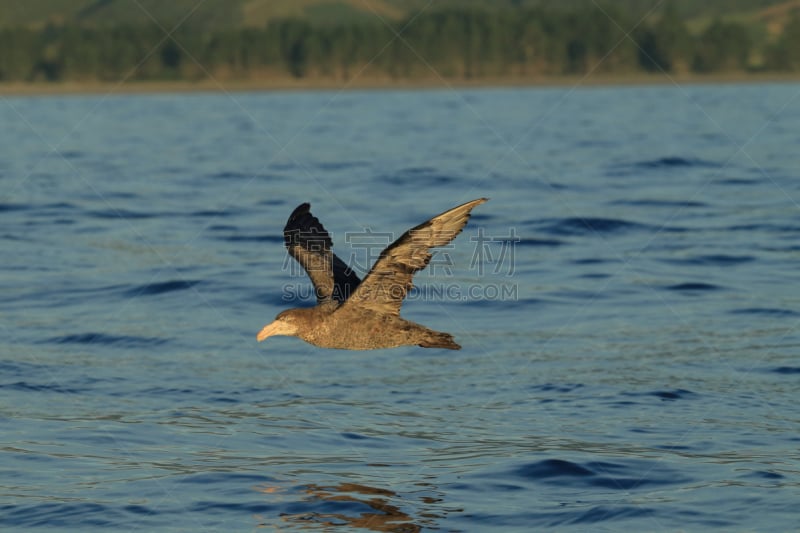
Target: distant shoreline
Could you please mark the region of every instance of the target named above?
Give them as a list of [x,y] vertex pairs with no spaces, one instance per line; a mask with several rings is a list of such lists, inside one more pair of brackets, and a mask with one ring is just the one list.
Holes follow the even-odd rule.
[[0,96],[34,96],[57,95],[222,92],[300,91],[401,90],[461,89],[499,87],[598,87],[607,86],[668,85],[783,83],[800,83],[800,74],[754,74],[732,73],[728,74],[694,75],[678,74],[667,76],[663,74],[651,74],[568,76],[485,78],[472,80],[431,78],[427,79],[404,79],[400,80],[365,78],[348,81],[325,78],[280,78],[253,80],[149,81],[105,82],[96,81],[78,82],[36,82],[30,83],[0,82]]

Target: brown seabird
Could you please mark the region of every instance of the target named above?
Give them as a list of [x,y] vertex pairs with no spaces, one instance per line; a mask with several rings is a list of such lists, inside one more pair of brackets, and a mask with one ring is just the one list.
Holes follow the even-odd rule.
[[432,256],[430,248],[447,245],[459,234],[469,219],[471,210],[489,199],[480,198],[453,208],[409,230],[383,251],[363,281],[340,259],[332,251],[331,238],[318,219],[310,213],[310,203],[301,204],[293,211],[284,229],[284,240],[289,253],[305,270],[313,283],[317,298],[317,305],[313,307],[288,309],[277,315],[276,319],[258,333],[257,340],[262,341],[273,335],[295,336],[318,347],[358,350],[390,348],[406,345],[416,345],[427,348],[461,349],[450,334],[436,331],[400,317],[400,308],[407,293],[412,287],[412,276],[427,266]]

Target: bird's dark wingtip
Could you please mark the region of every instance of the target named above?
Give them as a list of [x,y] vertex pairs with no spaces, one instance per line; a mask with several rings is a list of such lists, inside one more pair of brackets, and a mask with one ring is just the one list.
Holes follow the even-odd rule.
[[306,202],[304,202],[294,209],[289,218],[293,218],[302,214],[306,213],[310,211],[310,203]]

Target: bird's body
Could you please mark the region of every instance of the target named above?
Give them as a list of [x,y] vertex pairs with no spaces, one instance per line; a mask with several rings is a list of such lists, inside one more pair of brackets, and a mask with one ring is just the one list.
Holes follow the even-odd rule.
[[362,311],[355,313],[341,314],[327,307],[316,307],[292,309],[294,319],[299,326],[296,336],[309,343],[324,348],[363,350],[398,347],[405,345],[418,345],[427,347],[460,348],[449,334],[437,332],[411,321],[392,315],[378,315],[369,311]]
[[358,350],[392,348],[407,345],[453,349],[461,349],[451,335],[433,330],[400,317],[399,311],[403,300],[410,289],[412,276],[427,265],[431,257],[430,248],[447,244],[455,238],[465,225],[473,208],[487,199],[481,198],[449,210],[408,231],[384,250],[362,282],[332,251],[332,242],[327,232],[309,210],[309,204],[301,204],[291,215],[284,230],[285,243],[289,252],[306,270],[315,287],[318,303],[314,307],[289,309],[279,314],[273,322],[260,331],[257,338],[261,341],[272,335],[292,335],[318,347]]

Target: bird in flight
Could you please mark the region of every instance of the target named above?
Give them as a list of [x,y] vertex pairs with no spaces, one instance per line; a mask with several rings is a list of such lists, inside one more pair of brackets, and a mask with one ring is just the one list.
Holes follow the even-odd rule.
[[278,314],[274,321],[263,328],[256,337],[259,342],[273,335],[296,336],[317,347],[357,350],[388,348],[411,345],[429,348],[461,349],[450,334],[436,331],[401,317],[400,310],[403,300],[412,286],[413,275],[427,266],[431,259],[431,248],[447,245],[460,233],[468,221],[473,208],[485,202],[488,198],[479,198],[453,208],[407,231],[383,251],[363,281],[332,251],[332,240],[318,219],[310,213],[310,204],[304,202],[292,212],[284,229],[284,240],[289,254],[305,269],[315,288],[317,303],[314,307],[288,309]]

